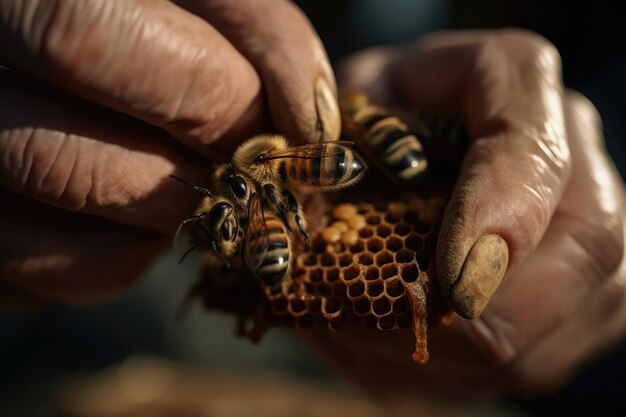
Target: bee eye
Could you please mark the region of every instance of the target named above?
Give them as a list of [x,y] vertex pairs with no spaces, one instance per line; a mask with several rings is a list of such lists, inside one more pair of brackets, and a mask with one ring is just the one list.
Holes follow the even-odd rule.
[[246,197],[248,191],[247,186],[245,182],[242,177],[238,176],[234,176],[232,179],[231,183],[231,187],[234,194],[237,198],[242,199]]

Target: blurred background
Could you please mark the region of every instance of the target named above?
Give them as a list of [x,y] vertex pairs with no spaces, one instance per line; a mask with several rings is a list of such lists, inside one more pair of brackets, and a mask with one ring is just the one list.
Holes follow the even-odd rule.
[[[271,330],[258,346],[236,337],[234,319],[216,312],[206,312],[197,304],[192,305],[183,319],[176,319],[176,312],[199,273],[199,259],[190,256],[182,266],[177,264],[179,254],[170,253],[159,260],[147,273],[141,284],[116,302],[98,307],[76,309],[60,305],[52,305],[32,315],[0,313],[0,416],[42,416],[59,414],[90,415],[88,403],[72,401],[66,398],[92,398],[95,394],[88,382],[94,373],[103,381],[115,374],[118,386],[128,372],[153,382],[147,392],[134,393],[141,399],[173,387],[162,384],[174,371],[174,364],[183,364],[188,372],[206,371],[198,377],[208,384],[240,386],[235,402],[206,414],[185,415],[250,415],[256,410],[246,410],[242,397],[250,399],[256,393],[241,381],[258,378],[271,388],[287,390],[336,386],[352,394],[336,399],[336,412],[309,415],[340,415],[341,406],[364,415],[386,415],[379,409],[358,399],[361,409],[354,405],[359,396],[322,368],[289,330]],[[555,44],[562,54],[565,85],[583,92],[597,106],[603,118],[608,149],[623,176],[626,162],[622,136],[626,129],[623,102],[626,98],[626,3],[617,1],[571,2],[567,1],[427,0],[336,0],[329,2],[303,0],[297,2],[311,19],[325,44],[333,63],[352,52],[365,47],[407,42],[429,32],[449,28],[525,27],[539,32]],[[493,408],[464,412],[453,410],[437,414],[424,403],[420,415],[481,415],[504,412],[513,415],[588,415],[600,404],[608,404],[615,415],[626,415],[626,349],[622,347],[598,362],[560,393],[535,401],[512,399]],[[396,415],[409,415],[408,407],[395,410]],[[308,391],[299,392],[292,398],[308,398]],[[111,399],[120,394],[115,390],[106,393]],[[275,410],[267,415],[284,415]],[[330,395],[327,390],[316,395]]]

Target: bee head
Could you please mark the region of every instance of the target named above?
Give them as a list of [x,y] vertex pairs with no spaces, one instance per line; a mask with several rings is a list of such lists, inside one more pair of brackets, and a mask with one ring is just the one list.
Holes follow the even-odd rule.
[[213,178],[213,185],[216,190],[219,190],[219,194],[225,197],[227,200],[232,202],[241,208],[245,206],[250,196],[252,186],[251,185],[251,180],[247,178],[244,174],[236,173],[231,163],[225,163],[216,168]]

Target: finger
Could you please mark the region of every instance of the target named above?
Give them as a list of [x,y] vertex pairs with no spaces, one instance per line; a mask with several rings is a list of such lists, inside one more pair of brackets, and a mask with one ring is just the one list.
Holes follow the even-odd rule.
[[382,47],[380,48],[373,48],[358,52],[341,61],[337,70],[337,78],[340,89],[350,91],[360,91],[366,94],[374,103],[387,106],[397,104],[397,99],[392,88],[390,76],[391,72],[390,67],[406,52],[404,48],[390,47]]
[[7,70],[0,70],[0,152],[0,185],[22,195],[65,209],[94,214],[127,224],[172,235],[179,220],[190,213],[201,196],[169,178],[174,172],[190,181],[199,181],[209,173],[206,163],[187,152],[183,147],[172,142],[160,131],[126,116],[45,87]]
[[623,341],[626,325],[626,263],[611,277],[577,309],[569,316],[566,322],[534,347],[515,363],[509,374],[516,377],[507,379],[512,388],[532,393],[553,391],[573,378],[576,372]]
[[571,321],[576,312],[588,304],[590,297],[614,275],[620,264],[624,252],[622,207],[623,195],[620,189],[620,180],[608,160],[601,135],[600,119],[594,107],[579,94],[569,93],[566,105],[567,132],[570,139],[572,159],[574,169],[567,187],[542,240],[535,251],[511,273],[510,277],[502,286],[481,317],[492,336],[494,351],[503,362],[508,362],[522,352],[526,352],[543,339]]
[[433,36],[424,40],[413,54],[395,67],[396,80],[402,80],[403,93],[408,100],[422,107],[463,111],[472,141],[443,223],[437,253],[438,280],[444,294],[458,313],[468,318],[477,317],[503,278],[508,258],[512,267],[518,265],[536,246],[544,234],[570,174],[570,158],[563,118],[562,89],[559,57],[555,47],[536,35],[514,30],[495,32],[465,32]]
[[[413,51],[397,59],[397,52],[373,52],[377,60],[368,71],[363,71],[358,82],[365,84],[377,76],[395,87],[394,93],[412,104],[430,111],[456,111],[464,113],[473,143],[467,154],[441,230],[437,254],[438,280],[444,296],[458,313],[469,319],[478,316],[503,278],[508,262],[513,268],[535,248],[545,231],[568,178],[570,170],[569,152],[563,123],[562,92],[559,57],[553,46],[537,36],[514,30],[495,32],[460,32],[431,35],[417,44]],[[365,55],[350,64],[351,69],[369,56]]]
[[429,349],[432,353],[428,363],[417,366],[411,359],[411,353],[414,346],[414,336],[408,331],[400,330],[392,332],[372,332],[365,329],[346,329],[340,332],[300,332],[299,336],[310,346],[315,354],[334,372],[343,374],[356,382],[373,395],[380,397],[405,397],[418,395],[431,398],[447,398],[451,396],[459,400],[472,400],[493,397],[495,376],[493,363],[485,359],[484,353],[472,345],[468,345],[466,336],[443,326],[435,326],[429,329]]
[[149,123],[163,128],[187,145],[206,150],[206,145],[225,135],[238,136],[243,132],[258,129],[261,117],[260,81],[254,69],[242,55],[210,25],[169,2],[132,0],[124,2],[59,0],[54,1],[32,0],[10,1],[0,1],[0,33],[4,41],[0,47],[0,58],[5,66],[27,71],[86,98],[137,117]]
[[179,4],[204,18],[229,39],[253,64],[261,76],[267,92],[272,117],[278,129],[290,139],[296,141],[316,141],[320,139],[320,129],[324,140],[338,139],[340,132],[340,116],[336,102],[334,77],[325,51],[318,37],[307,18],[294,4],[283,0],[263,0],[244,2],[234,2],[226,0],[216,0],[195,1],[179,0]]
[[1,196],[3,203],[0,209],[3,232],[0,236],[0,276],[19,289],[24,289],[40,299],[61,301],[76,304],[96,303],[111,299],[135,284],[149,264],[168,246],[169,240],[148,232],[114,223],[97,217],[67,212],[2,191]]

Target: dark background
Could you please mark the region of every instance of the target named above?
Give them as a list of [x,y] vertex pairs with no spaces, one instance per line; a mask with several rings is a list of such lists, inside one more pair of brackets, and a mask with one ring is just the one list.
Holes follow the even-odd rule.
[[[302,0],[298,2],[312,20],[327,48],[331,60],[335,63],[353,51],[370,46],[408,42],[431,30],[519,27],[536,31],[552,42],[560,52],[563,65],[563,78],[565,86],[581,92],[594,103],[602,117],[607,148],[623,178],[626,168],[625,149],[626,115],[624,102],[626,98],[626,2],[605,0],[581,2],[565,1],[548,1],[450,0],[444,7],[444,2],[400,0],[390,1],[335,1],[331,7],[328,1],[323,9],[316,0]],[[626,347],[623,347],[598,361],[561,392],[550,397],[531,401],[516,399],[510,400],[539,416],[582,415],[626,415]]]
[[[175,321],[175,311],[198,272],[199,260],[190,258],[182,268],[176,264],[177,255],[170,254],[159,261],[146,276],[141,285],[119,300],[106,306],[78,310],[56,304],[34,315],[0,314],[0,415],[46,415],[60,383],[67,377],[96,371],[138,352],[148,352],[165,358],[193,363],[197,367],[213,370],[264,372],[279,370],[303,376],[309,379],[330,378],[287,331],[271,331],[259,347],[233,337],[234,322],[231,318],[212,313],[208,314],[195,306],[184,321]],[[580,91],[593,101],[603,118],[608,149],[623,176],[626,162],[622,137],[626,129],[623,105],[626,95],[625,2],[601,1],[578,3],[562,1],[538,1],[452,0],[448,2],[433,0],[396,0],[328,1],[304,0],[298,2],[310,18],[321,36],[334,63],[350,53],[364,47],[411,41],[423,33],[446,28],[478,28],[516,26],[535,30],[553,42],[562,54],[565,85]],[[602,409],[602,415],[626,415],[626,349],[622,348],[599,361],[559,394],[535,401],[511,399],[511,403],[540,415],[592,415]]]

